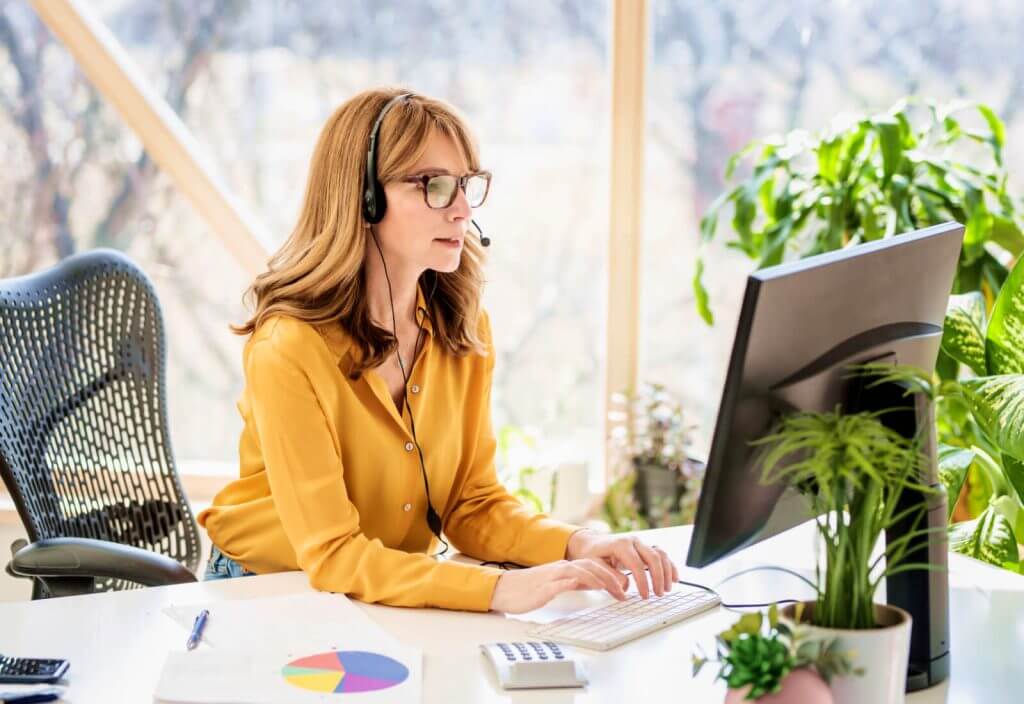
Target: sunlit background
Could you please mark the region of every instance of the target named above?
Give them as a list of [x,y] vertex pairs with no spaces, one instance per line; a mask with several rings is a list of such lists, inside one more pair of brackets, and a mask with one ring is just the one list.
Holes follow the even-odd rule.
[[[381,84],[400,84],[453,103],[475,127],[484,163],[495,174],[491,197],[476,217],[492,240],[485,293],[498,349],[494,397],[495,426],[523,429],[535,439],[536,453],[587,463],[592,478],[600,476],[606,338],[622,333],[606,325],[610,129],[609,3],[603,0],[432,0],[347,0],[341,12],[337,2],[134,0],[94,0],[91,6],[197,139],[228,188],[270,234],[269,250],[283,242],[295,218],[314,141],[329,112],[357,91]],[[941,100],[965,96],[990,103],[1007,123],[1009,171],[1024,165],[1024,56],[1016,42],[1024,26],[1024,6],[1011,1],[809,2],[658,0],[652,3],[643,223],[641,376],[677,392],[696,427],[695,450],[707,448],[745,276],[753,264],[718,244],[707,253],[709,286],[718,321],[710,328],[696,314],[691,287],[700,213],[722,188],[722,166],[747,140],[796,127],[820,129],[838,112],[883,110],[902,95],[920,93]],[[0,7],[0,277],[38,270],[78,250],[108,245],[130,253],[155,280],[168,327],[171,433],[183,470],[234,473],[240,421],[234,404],[241,390],[240,340],[226,328],[246,315],[241,300],[249,278],[192,209],[25,2],[7,0]]]

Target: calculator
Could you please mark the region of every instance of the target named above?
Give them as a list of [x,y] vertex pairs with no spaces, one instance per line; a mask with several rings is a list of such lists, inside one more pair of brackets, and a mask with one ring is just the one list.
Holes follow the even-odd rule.
[[572,651],[551,641],[494,642],[481,645],[481,649],[493,665],[499,684],[505,689],[520,689],[578,687],[586,686],[588,680],[582,664]]
[[69,667],[69,661],[62,659],[23,658],[0,655],[0,683],[23,684],[46,683],[55,683],[66,673]]

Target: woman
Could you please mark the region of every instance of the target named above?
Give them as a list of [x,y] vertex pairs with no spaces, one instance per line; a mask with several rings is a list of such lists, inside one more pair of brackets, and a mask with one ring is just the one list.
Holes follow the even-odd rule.
[[[601,588],[623,600],[630,569],[642,596],[667,592],[678,572],[664,551],[631,538],[605,536],[527,512],[496,480],[490,398],[494,353],[488,317],[481,309],[482,241],[468,234],[471,212],[487,195],[491,175],[480,170],[476,147],[465,123],[445,103],[397,90],[371,90],[355,96],[331,115],[316,144],[301,212],[294,231],[250,289],[256,313],[235,331],[249,336],[243,355],[246,386],[238,405],[245,423],[240,442],[240,474],[199,517],[214,543],[207,578],[303,569],[315,588],[391,605],[521,613],[539,607],[563,591]],[[443,536],[460,550],[481,560],[537,566],[511,571],[434,559]]]

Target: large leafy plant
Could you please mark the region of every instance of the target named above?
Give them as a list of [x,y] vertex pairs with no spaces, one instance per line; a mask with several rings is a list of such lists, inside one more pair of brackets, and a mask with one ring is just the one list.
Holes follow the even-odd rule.
[[[702,247],[713,239],[723,216],[731,210],[731,239],[725,244],[742,252],[764,267],[953,220],[967,225],[954,293],[981,292],[990,305],[1008,275],[1006,263],[1024,250],[1021,201],[1009,191],[1003,156],[1006,128],[989,106],[960,103],[944,106],[903,101],[881,115],[839,118],[819,135],[800,130],[754,142],[730,158],[724,174],[730,184],[741,165],[749,175],[729,187],[709,206],[700,223]],[[693,283],[699,312],[710,325],[713,317],[703,279],[704,263],[700,254]]]
[[940,474],[949,494],[951,512],[971,467],[985,481],[988,495],[987,504],[975,519],[954,525],[951,532],[951,546],[955,551],[1022,572],[1017,543],[1024,542],[1024,263],[1024,259],[1017,263],[1001,290],[989,316],[982,295],[976,292],[951,297],[941,342],[943,351],[970,371],[962,379],[941,381],[936,395],[945,408],[940,425]]
[[[906,438],[885,425],[882,412],[844,413],[838,409],[830,413],[801,412],[783,416],[775,430],[755,443],[763,447],[759,460],[765,483],[783,483],[801,490],[810,501],[824,550],[824,570],[819,563],[816,573],[816,605],[812,615],[815,625],[831,628],[866,629],[875,627],[874,595],[883,578],[912,569],[926,569],[930,566],[906,560],[916,538],[924,534],[925,500],[911,501],[903,508],[900,503],[905,491],[917,491],[924,497],[932,490],[920,481],[923,457],[920,438]],[[871,557],[880,536],[890,527],[908,520],[913,528],[887,544],[882,555]]]

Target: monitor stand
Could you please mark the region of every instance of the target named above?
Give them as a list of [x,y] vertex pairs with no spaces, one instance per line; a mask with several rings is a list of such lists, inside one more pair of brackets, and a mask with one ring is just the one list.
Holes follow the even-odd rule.
[[911,439],[920,427],[924,429],[922,448],[925,458],[925,471],[920,482],[937,490],[925,496],[921,491],[904,491],[897,511],[926,499],[927,514],[923,522],[918,513],[886,531],[887,546],[914,528],[913,521],[918,520],[918,529],[931,529],[929,533],[911,539],[912,546],[904,560],[909,563],[928,563],[934,567],[930,570],[910,570],[886,578],[887,602],[908,612],[913,618],[906,691],[911,692],[930,687],[948,678],[950,667],[948,596],[949,592],[948,572],[947,503],[946,492],[938,478],[933,402],[923,394],[906,395],[906,388],[896,383],[872,385],[868,377],[864,382],[851,384],[847,412],[888,410],[882,417],[884,424]]

